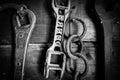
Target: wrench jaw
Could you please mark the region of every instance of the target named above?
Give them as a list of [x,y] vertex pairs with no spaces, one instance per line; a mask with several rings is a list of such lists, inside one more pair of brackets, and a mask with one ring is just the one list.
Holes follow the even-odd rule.
[[[57,16],[58,12],[59,9],[65,10],[65,15],[67,18],[68,16],[66,16],[66,14],[69,15],[68,14],[70,10],[70,3],[71,5],[70,0],[65,1],[67,2],[67,5],[58,5],[56,1],[54,0],[52,0],[52,7],[54,11],[56,14]],[[65,3],[64,2],[64,4],[65,4]]]
[[[34,23],[35,25],[36,17],[32,11],[28,9],[27,8],[25,5],[21,5],[21,6],[17,11],[17,16],[15,17],[17,25],[17,27],[21,28],[19,27],[24,28],[30,28],[30,25],[31,27]],[[21,21],[24,21],[24,17],[27,17],[27,20],[28,22],[24,24],[21,23]]]
[[57,1],[53,0],[52,0],[52,4],[53,6],[58,8],[61,9],[69,9],[70,5],[70,0],[64,0],[62,3],[58,4]]
[[17,13],[21,20],[23,18],[25,13],[26,13],[27,7],[27,6],[23,4],[21,5],[20,6],[17,10]]
[[[46,57],[45,67],[44,72],[44,76],[47,78],[49,78],[50,71],[54,71],[56,75],[57,75],[60,80],[61,80],[63,76],[65,69],[64,71],[65,67],[66,59],[66,55],[62,52],[57,51],[53,51],[48,49]],[[59,75],[58,73],[59,71]]]

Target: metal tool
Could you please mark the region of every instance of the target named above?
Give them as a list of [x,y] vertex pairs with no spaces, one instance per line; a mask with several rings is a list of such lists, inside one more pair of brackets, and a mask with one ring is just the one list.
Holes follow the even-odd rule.
[[[54,71],[58,78],[61,80],[63,76],[65,70],[66,56],[64,52],[63,51],[62,47],[63,37],[63,33],[65,25],[65,23],[69,15],[70,5],[70,1],[68,0],[66,0],[59,5],[57,4],[56,0],[52,0],[52,7],[55,13],[56,20],[55,29],[54,38],[52,46],[47,50],[46,56],[46,60],[44,68],[44,74],[46,78],[48,78],[50,73],[50,71]],[[52,57],[55,56],[54,58]],[[56,72],[58,71],[59,73]],[[56,61],[55,59],[56,57]]]
[[[26,58],[27,50],[29,42],[29,40],[31,36],[31,34],[35,26],[36,18],[35,14],[24,5],[22,5],[17,11],[17,15],[15,15],[14,19],[12,20],[14,20],[13,24],[15,28],[15,35],[16,33],[15,38],[15,67],[14,80],[23,80],[24,74],[25,58]],[[29,21],[25,24],[23,24],[25,16],[27,16],[27,17]]]

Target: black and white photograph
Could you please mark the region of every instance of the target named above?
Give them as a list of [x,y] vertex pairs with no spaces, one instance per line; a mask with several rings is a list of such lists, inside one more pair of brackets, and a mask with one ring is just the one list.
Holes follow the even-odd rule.
[[120,0],[0,0],[0,80],[120,80]]

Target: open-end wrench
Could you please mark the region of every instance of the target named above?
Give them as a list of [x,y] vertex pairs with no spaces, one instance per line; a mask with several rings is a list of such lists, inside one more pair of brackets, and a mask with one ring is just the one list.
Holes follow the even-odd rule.
[[[47,50],[46,56],[46,60],[44,68],[44,74],[46,78],[48,78],[51,70],[54,71],[59,71],[59,73],[57,73],[57,77],[61,80],[63,76],[65,70],[66,56],[64,52],[63,53],[62,45],[63,39],[62,41],[63,37],[63,33],[65,25],[65,23],[69,15],[70,5],[70,1],[68,0],[66,0],[59,5],[57,4],[56,0],[52,0],[52,6],[55,13],[56,20],[55,29],[54,38],[52,46]],[[55,61],[53,57],[52,59],[52,56],[57,56],[57,60],[56,60],[57,62],[55,63],[51,61]]]

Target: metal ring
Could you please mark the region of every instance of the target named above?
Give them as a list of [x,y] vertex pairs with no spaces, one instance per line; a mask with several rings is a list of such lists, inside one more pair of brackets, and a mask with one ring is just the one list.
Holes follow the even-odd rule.
[[83,26],[83,32],[80,36],[80,34],[78,34],[80,38],[83,38],[85,35],[87,31],[87,28],[84,22],[85,21],[80,20],[82,19],[76,18],[71,18],[71,19],[66,21],[65,25],[66,25],[71,22],[76,22],[76,21],[81,23]]
[[82,46],[83,44],[79,36],[77,35],[73,35],[68,39],[67,44],[67,49],[66,47],[68,55],[70,58],[71,58],[75,60],[76,59],[78,59],[78,55],[74,55],[71,50],[70,48],[70,44],[71,44],[73,39],[75,38],[79,38],[79,41],[77,41],[80,48],[81,46],[81,51],[80,49],[79,53],[82,51],[83,47]]
[[79,59],[80,58],[84,61],[85,65],[85,69],[83,73],[80,74],[80,72],[77,72],[75,75],[75,80],[79,80],[87,74],[88,70],[88,65],[87,61],[83,55],[79,55]]
[[76,18],[72,19],[74,23],[75,20],[76,21],[80,21],[78,22],[82,23],[83,27],[83,33],[80,35],[78,36],[82,39],[85,35],[87,30],[87,27],[86,27],[84,22],[80,19],[79,18]]
[[[84,55],[79,55],[77,60],[70,59],[67,60],[66,65],[67,72],[70,72],[72,74],[74,72],[75,72],[74,79],[75,80],[79,80],[84,77],[87,73],[89,68],[88,69],[88,64],[86,58],[85,59]],[[70,67],[72,67],[74,62],[78,64],[76,61],[80,59],[82,59],[85,65],[85,68],[83,72],[81,74],[80,71],[75,70],[71,70],[73,69]],[[70,61],[72,60],[73,62]]]

